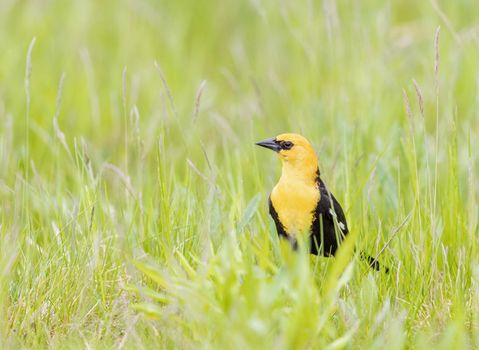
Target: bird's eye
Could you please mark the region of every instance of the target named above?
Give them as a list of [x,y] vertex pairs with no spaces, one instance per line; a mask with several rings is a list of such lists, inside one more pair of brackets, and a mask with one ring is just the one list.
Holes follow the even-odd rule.
[[282,149],[288,150],[292,148],[293,147],[293,143],[289,141],[282,141],[281,144],[280,143]]

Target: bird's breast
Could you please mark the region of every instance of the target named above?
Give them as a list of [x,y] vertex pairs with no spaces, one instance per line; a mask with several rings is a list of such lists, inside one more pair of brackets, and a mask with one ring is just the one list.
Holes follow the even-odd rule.
[[290,182],[285,183],[280,181],[274,188],[271,194],[271,201],[281,223],[287,234],[293,237],[304,234],[309,235],[311,226],[314,219],[315,210],[320,198],[320,194],[317,186],[307,185],[301,182]]

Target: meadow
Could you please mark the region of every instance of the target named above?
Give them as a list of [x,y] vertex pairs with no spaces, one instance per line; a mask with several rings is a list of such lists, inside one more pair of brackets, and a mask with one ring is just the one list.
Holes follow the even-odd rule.
[[[479,244],[478,237],[479,61],[479,19],[475,0],[387,1],[282,1],[24,0],[0,0],[0,349],[154,349],[479,349]],[[280,175],[280,162],[273,154],[253,144],[286,131],[301,133],[311,140],[317,151],[323,179],[344,207],[352,236],[336,258],[317,258],[302,252],[294,253],[278,239],[267,209],[268,194]],[[373,271],[358,257],[352,245],[375,256],[391,269],[389,274]]]

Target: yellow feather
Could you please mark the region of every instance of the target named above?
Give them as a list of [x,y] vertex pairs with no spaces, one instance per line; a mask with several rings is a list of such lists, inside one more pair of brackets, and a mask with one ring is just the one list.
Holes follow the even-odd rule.
[[289,150],[280,150],[279,155],[283,165],[281,178],[271,193],[271,200],[279,219],[287,233],[294,237],[301,235],[309,235],[311,226],[314,219],[314,212],[321,196],[316,181],[318,165],[317,158],[313,148],[305,138],[296,134],[282,134],[275,139],[280,140],[288,140],[294,142],[294,147]]

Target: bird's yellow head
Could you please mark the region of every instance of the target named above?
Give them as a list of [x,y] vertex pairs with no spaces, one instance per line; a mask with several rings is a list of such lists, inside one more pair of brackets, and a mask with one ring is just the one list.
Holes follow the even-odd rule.
[[284,133],[272,138],[262,141],[255,144],[272,150],[277,152],[283,164],[283,172],[292,172],[301,173],[307,176],[315,176],[318,168],[318,163],[316,154],[313,147],[307,139],[299,134],[289,133]]

